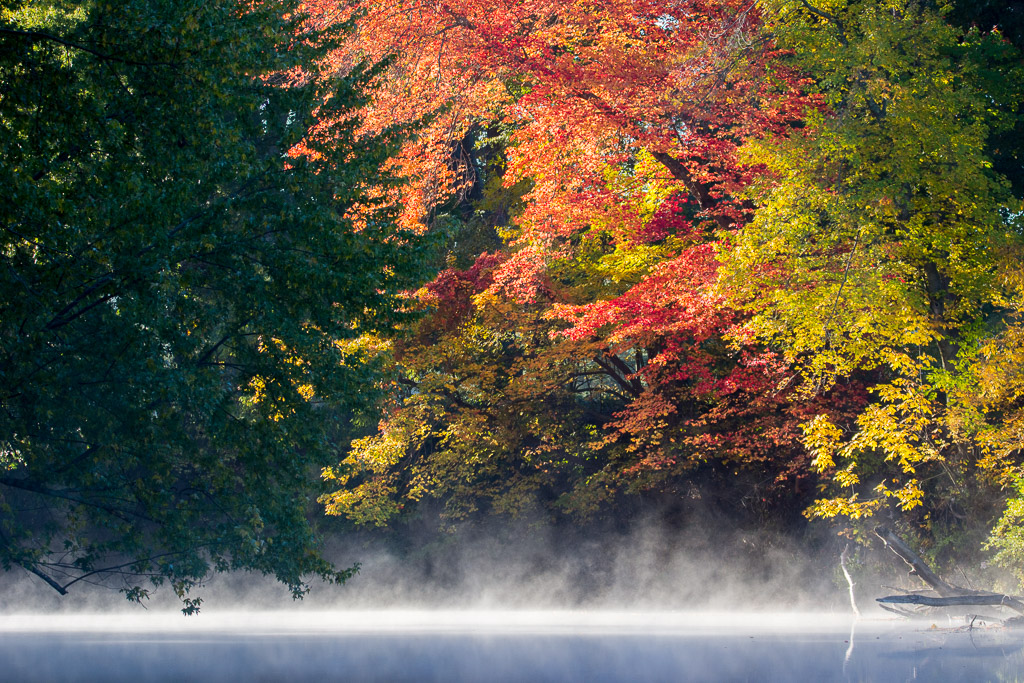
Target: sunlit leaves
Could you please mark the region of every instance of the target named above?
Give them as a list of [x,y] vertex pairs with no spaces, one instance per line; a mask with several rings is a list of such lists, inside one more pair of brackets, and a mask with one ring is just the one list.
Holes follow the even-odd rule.
[[[342,66],[363,50],[397,55],[366,109],[366,121],[378,126],[424,117],[418,137],[403,150],[405,220],[437,230],[440,207],[485,205],[472,196],[479,186],[479,131],[505,127],[503,183],[524,190],[518,210],[496,225],[507,246],[482,283],[471,270],[445,269],[419,296],[434,311],[395,344],[408,392],[381,425],[379,446],[418,423],[429,425],[422,441],[402,439],[407,457],[393,465],[412,496],[428,490],[450,502],[476,495],[506,510],[517,508],[496,494],[496,478],[517,501],[531,486],[557,475],[564,508],[584,510],[623,491],[652,490],[693,468],[728,463],[742,469],[767,464],[773,482],[802,477],[798,425],[804,413],[794,402],[786,358],[758,347],[719,285],[720,238],[715,231],[740,229],[751,215],[737,194],[764,170],[736,154],[741,144],[789,129],[816,100],[802,92],[803,78],[780,60],[771,39],[762,34],[759,7],[727,1],[689,7],[660,0],[599,3],[534,2],[486,3],[464,0],[440,6],[364,3],[359,35],[335,57]],[[854,390],[838,402],[837,416],[859,401]],[[560,409],[581,422],[561,425],[553,417]],[[357,460],[373,450],[361,441],[353,452]]]
[[[941,14],[908,2],[779,2],[771,4],[772,32],[809,76],[827,107],[808,112],[804,130],[747,142],[742,157],[768,171],[745,191],[757,207],[749,224],[734,235],[722,269],[735,305],[753,315],[748,328],[754,336],[780,348],[805,378],[804,390],[818,393],[842,377],[871,377],[873,399],[852,424],[842,429],[821,415],[805,426],[804,440],[815,456],[814,465],[834,482],[832,497],[819,499],[808,512],[815,516],[862,518],[891,507],[925,520],[935,510],[958,507],[969,492],[985,486],[987,478],[975,468],[999,469],[983,444],[993,430],[976,401],[979,348],[992,348],[988,339],[1001,328],[1012,286],[1008,273],[1020,270],[1019,205],[1005,180],[992,172],[995,134],[1017,121],[1022,92],[1005,88],[1020,66],[1002,56],[1011,49],[995,35],[967,34],[949,25]],[[1003,446],[1002,467],[1008,466],[1008,450]],[[1003,415],[989,412],[997,425]]]
[[[479,508],[519,511],[545,497],[560,509],[591,513],[624,492],[669,491],[706,473],[756,473],[765,488],[819,482],[812,515],[862,519],[886,510],[926,523],[963,517],[964,498],[1019,471],[1019,400],[1013,378],[1019,353],[1008,314],[1017,307],[1013,283],[1019,278],[1021,205],[994,164],[1007,156],[995,146],[1020,122],[1019,56],[996,35],[953,28],[941,12],[902,0],[675,3],[459,2],[440,5],[363,3],[360,34],[332,59],[344,71],[361,54],[396,53],[364,110],[367,131],[418,121],[420,134],[403,147],[401,167],[406,224],[452,236],[449,266],[415,296],[425,319],[395,335],[395,391],[377,435],[356,443],[333,509],[375,522],[400,513],[402,502],[437,496],[453,518]],[[502,182],[514,198],[493,212],[487,199]],[[490,239],[485,248],[467,247],[480,226]]]

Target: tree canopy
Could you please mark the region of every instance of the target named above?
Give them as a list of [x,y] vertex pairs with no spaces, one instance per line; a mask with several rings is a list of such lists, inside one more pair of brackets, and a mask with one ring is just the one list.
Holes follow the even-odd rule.
[[[359,90],[373,72],[358,65],[343,74],[317,78],[315,60],[344,38],[344,23],[312,23],[295,2],[141,0],[75,3],[27,0],[0,4],[0,247],[4,254],[0,274],[0,557],[5,567],[22,566],[63,592],[77,581],[113,578],[132,599],[146,595],[144,577],[171,582],[190,609],[189,588],[213,570],[248,569],[274,575],[301,595],[307,574],[339,581],[349,574],[323,560],[308,513],[318,470],[332,461],[350,415],[372,393],[373,373],[359,336],[391,326],[401,316],[397,295],[416,282],[415,236],[396,227],[391,208],[371,198],[366,188],[382,185],[381,168],[393,144],[387,136],[359,137],[352,116],[363,100]],[[330,114],[329,139],[307,153],[286,155],[313,125]]]
[[681,496],[698,484],[744,505],[753,499],[778,513],[797,505],[815,517],[894,515],[931,543],[972,518],[972,532],[990,529],[1020,472],[1014,378],[1022,237],[1016,132],[1021,124],[1020,60],[1012,11],[970,15],[967,5],[895,0],[804,2],[486,3],[463,0],[427,8],[416,3],[362,4],[357,34],[335,57],[341,64],[364,51],[397,56],[374,89],[371,110],[383,120],[430,121],[400,156],[407,225],[451,234],[449,262],[417,298],[429,316],[394,339],[390,352],[397,378],[379,433],[356,441],[348,459],[325,475],[343,486],[326,499],[328,511],[382,523],[426,495],[444,499],[456,519],[482,505],[513,514],[539,501],[584,514],[626,492]]
[[923,541],[935,560],[955,538],[989,546],[1008,565],[1023,557],[1024,444],[1021,437],[1024,192],[1020,165],[1024,96],[1017,3],[922,0],[504,0],[182,3],[141,0],[116,5],[35,0],[2,5],[0,47],[3,206],[1,467],[3,561],[36,572],[60,589],[97,571],[171,579],[182,595],[210,569],[247,568],[275,574],[300,593],[304,574],[345,578],[319,557],[307,507],[316,494],[328,513],[379,526],[413,517],[426,501],[437,500],[450,524],[475,514],[613,514],[629,498],[710,499],[762,522],[796,526],[812,519],[840,520],[845,534],[860,538],[879,515]]

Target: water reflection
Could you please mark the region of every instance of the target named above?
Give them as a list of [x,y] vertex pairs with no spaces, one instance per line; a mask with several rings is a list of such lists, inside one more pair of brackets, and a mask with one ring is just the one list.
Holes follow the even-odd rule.
[[192,619],[147,614],[118,617],[6,617],[0,625],[0,679],[24,681],[278,681],[639,681],[956,681],[1017,680],[1024,672],[1023,635],[992,629],[961,630],[922,628],[900,622],[864,620],[854,625],[849,618],[818,615],[744,615],[606,612],[347,612],[207,615]]

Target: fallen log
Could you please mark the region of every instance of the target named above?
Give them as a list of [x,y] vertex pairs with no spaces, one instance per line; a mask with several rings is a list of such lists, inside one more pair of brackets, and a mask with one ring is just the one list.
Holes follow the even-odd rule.
[[915,593],[888,596],[875,599],[882,607],[891,611],[901,611],[886,605],[901,604],[910,604],[931,607],[944,607],[968,605],[995,605],[1008,607],[1024,615],[1024,601],[1017,597],[996,593],[963,588],[946,582],[933,572],[923,560],[907,546],[900,537],[884,526],[879,526],[874,529],[875,534],[898,556],[911,567],[910,574],[917,576],[940,596],[936,597]]
[[1010,607],[1018,611],[1024,612],[1024,603],[1013,596],[994,594],[982,594],[939,597],[934,597],[914,594],[889,596],[878,598],[876,602],[890,604],[914,604],[932,607],[941,607],[971,605],[997,605]]

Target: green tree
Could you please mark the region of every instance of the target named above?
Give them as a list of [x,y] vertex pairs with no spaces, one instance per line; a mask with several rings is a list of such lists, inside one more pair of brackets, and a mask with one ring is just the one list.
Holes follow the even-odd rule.
[[[131,0],[127,2],[5,1],[0,4],[0,352],[0,559],[6,569],[22,566],[61,592],[82,579],[112,578],[131,599],[146,597],[145,579],[172,584],[190,612],[199,602],[186,593],[212,571],[238,568],[273,574],[299,596],[308,574],[341,581],[348,575],[322,558],[307,512],[319,468],[339,459],[334,446],[352,410],[368,397],[373,374],[355,337],[395,323],[398,293],[415,284],[414,238],[395,229],[391,211],[368,200],[364,188],[382,183],[380,167],[392,149],[385,136],[358,140],[350,111],[359,105],[366,68],[327,78],[302,70],[339,43],[347,26],[308,23],[294,0]],[[292,151],[318,119],[338,121],[297,154]]]

